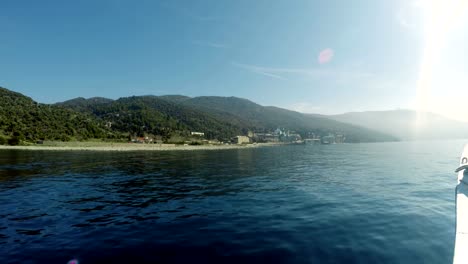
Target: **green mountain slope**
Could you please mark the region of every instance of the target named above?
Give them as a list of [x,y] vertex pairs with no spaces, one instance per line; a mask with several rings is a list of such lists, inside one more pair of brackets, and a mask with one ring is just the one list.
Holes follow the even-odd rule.
[[275,107],[265,107],[244,99],[233,97],[223,97],[209,96],[192,98],[178,95],[158,96],[135,96],[122,98],[115,100],[97,97],[88,99],[78,98],[52,105],[40,104],[21,94],[0,87],[0,143],[4,143],[5,138],[13,138],[33,142],[40,139],[51,140],[80,140],[92,138],[122,138],[131,135],[140,136],[149,134],[162,136],[164,140],[176,136],[189,137],[191,131],[204,132],[207,139],[227,140],[233,136],[245,134],[249,131],[258,132],[270,132],[279,127],[305,135],[312,133],[323,136],[329,133],[336,133],[345,134],[348,142],[362,142],[391,141],[397,139],[383,133],[318,116],[307,115],[292,111]]
[[96,121],[94,117],[53,105],[40,104],[21,94],[0,87],[0,135],[3,139],[1,143],[5,143],[5,138],[11,138],[14,136],[18,139],[32,142],[36,140],[61,140],[97,138],[113,137],[112,133]]
[[82,97],[77,97],[79,98],[72,99],[58,104],[67,108],[71,108],[78,111],[85,111],[83,112],[89,111],[87,110],[96,106],[105,105],[113,102],[114,100],[106,98],[100,97],[95,97],[87,99],[86,99]]
[[[156,96],[135,96],[129,97],[121,98],[110,103],[94,103],[88,99],[89,101],[78,104],[67,102],[57,104],[78,111],[85,111],[90,114],[94,115],[103,121],[110,123],[112,128],[117,131],[138,135],[150,134],[159,135],[166,139],[175,134],[185,136],[189,136],[191,131],[203,131],[207,139],[221,139],[226,140],[235,135],[240,133],[239,127],[223,120],[216,119],[208,113],[205,113],[178,103],[180,96],[165,97],[161,98]],[[86,106],[84,110],[81,106]]]
[[220,119],[226,120],[245,129],[256,131],[272,131],[278,127],[296,131],[304,136],[311,132],[323,136],[332,133],[340,133],[345,134],[348,142],[365,142],[388,141],[394,141],[398,139],[383,133],[360,127],[339,122],[323,117],[313,116],[276,107],[266,106],[262,106],[245,99],[232,97],[203,96],[205,97],[197,97],[183,101],[182,103],[200,110],[211,113]]
[[317,135],[326,135],[330,133],[342,133],[346,135],[348,142],[361,142],[392,141],[396,138],[371,130],[339,122],[322,117],[315,117],[288,110],[275,107],[265,107],[244,99],[233,97],[226,97],[208,96],[192,98],[178,95],[171,95],[167,96],[137,96],[122,98],[109,103],[103,104],[89,102],[77,104],[70,104],[69,101],[58,104],[79,111],[83,111],[81,106],[86,105],[86,111],[104,121],[112,123],[112,128],[122,132],[127,132],[138,134],[148,133],[162,135],[167,137],[171,134],[176,133],[186,135],[191,131],[203,131],[208,138],[227,139],[235,135],[244,134],[248,131],[261,132],[270,132],[279,127],[305,135],[311,132]]

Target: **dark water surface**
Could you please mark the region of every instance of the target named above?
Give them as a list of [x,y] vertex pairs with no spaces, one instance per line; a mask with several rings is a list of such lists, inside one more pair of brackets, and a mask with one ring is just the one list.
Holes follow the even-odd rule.
[[455,170],[464,141],[439,141],[317,146],[289,146],[239,150],[117,153],[105,152],[0,151],[0,263],[65,263],[74,257],[82,263],[373,263],[451,263],[454,235],[454,189],[456,182]]

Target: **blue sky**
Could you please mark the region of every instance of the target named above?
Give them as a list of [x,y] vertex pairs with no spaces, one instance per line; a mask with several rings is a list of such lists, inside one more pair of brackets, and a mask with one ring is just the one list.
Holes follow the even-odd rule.
[[[306,112],[331,114],[352,111],[416,108],[417,88],[427,35],[426,1],[394,0],[342,1],[281,0],[145,1],[94,0],[68,1],[38,1],[2,0],[0,12],[0,85],[25,94],[40,102],[51,103],[77,97],[101,96],[111,98],[135,95],[181,94],[190,96],[211,95],[243,97],[264,105],[273,105]],[[460,119],[468,115],[468,111],[461,112],[451,105],[464,103],[459,99],[468,94],[464,74],[468,69],[468,56],[466,49],[468,34],[464,21],[458,21],[456,29],[445,35],[446,42],[440,52],[437,71],[439,78],[432,79],[431,98],[435,98],[429,110]]]

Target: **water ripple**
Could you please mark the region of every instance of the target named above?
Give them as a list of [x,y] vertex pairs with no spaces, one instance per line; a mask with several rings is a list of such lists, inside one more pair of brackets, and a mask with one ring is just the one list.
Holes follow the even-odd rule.
[[430,144],[402,142],[398,143],[316,146],[287,146],[275,148],[188,152],[139,153],[46,152],[0,151],[0,263],[65,263],[74,257],[85,263],[210,263],[227,262],[258,263],[450,263],[454,231],[454,177],[452,173],[462,141],[448,141]]

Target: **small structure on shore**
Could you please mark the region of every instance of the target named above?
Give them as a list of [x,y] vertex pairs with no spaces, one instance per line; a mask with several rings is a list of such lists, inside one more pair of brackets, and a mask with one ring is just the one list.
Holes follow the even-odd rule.
[[321,143],[321,139],[319,138],[313,138],[311,139],[306,139],[304,140],[305,144],[316,145],[320,145]]
[[255,132],[254,137],[255,142],[266,143],[279,142],[279,137],[280,136],[269,133],[256,133]]
[[342,144],[344,143],[346,139],[344,135],[340,134],[336,134],[338,135],[335,135],[335,143],[338,144]]
[[327,136],[322,137],[321,143],[325,145],[331,144],[335,144],[335,136],[331,134],[330,134]]
[[199,136],[203,137],[204,135],[204,133],[202,132],[191,132],[191,135],[194,136]]
[[232,143],[237,144],[246,144],[250,143],[250,138],[247,136],[237,136],[233,138],[232,139]]
[[153,142],[153,138],[147,136],[145,137],[140,137],[132,138],[131,141],[132,143],[136,143],[145,144],[143,143],[149,144]]

